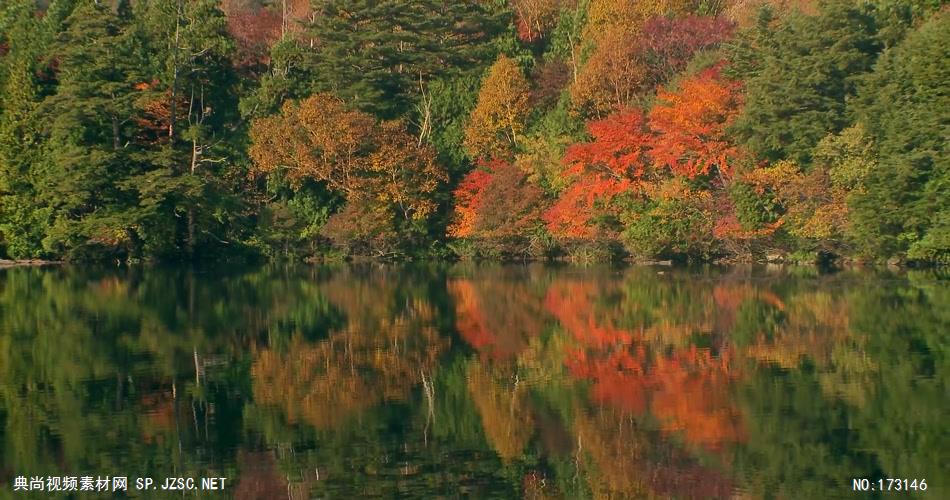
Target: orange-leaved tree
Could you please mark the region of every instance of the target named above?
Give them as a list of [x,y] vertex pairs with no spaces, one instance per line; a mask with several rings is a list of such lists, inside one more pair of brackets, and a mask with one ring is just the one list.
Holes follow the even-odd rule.
[[342,101],[327,94],[317,94],[298,103],[290,102],[285,104],[280,114],[256,120],[252,124],[250,153],[256,172],[266,174],[282,170],[291,182],[297,184],[307,179],[325,182],[330,189],[340,192],[347,200],[368,199],[395,208],[406,219],[426,218],[436,207],[431,195],[446,178],[445,172],[435,161],[435,155],[431,148],[419,145],[400,122],[378,122],[368,114],[347,109]]
[[281,171],[293,185],[298,185],[308,179],[325,182],[329,188],[348,196],[356,194],[360,189],[360,172],[365,164],[366,154],[371,148],[371,138],[376,121],[370,116],[358,111],[348,110],[343,101],[328,94],[318,94],[298,102],[286,101],[279,114],[254,120],[251,125],[250,135],[252,143],[249,152],[252,159],[254,172],[266,174]]
[[651,155],[655,163],[669,168],[674,175],[692,178],[715,171],[721,177],[728,178],[732,172],[731,164],[738,155],[738,149],[728,140],[726,132],[737,116],[742,102],[738,83],[726,81],[718,77],[718,68],[710,68],[681,82],[677,90],[659,89],[657,97],[658,101],[649,113],[650,127],[655,134],[652,144]]
[[584,33],[585,38],[598,41],[609,36],[609,32],[615,28],[621,28],[633,33],[639,33],[648,19],[656,16],[667,15],[680,15],[688,12],[695,0],[640,0],[636,1],[624,0],[591,0],[588,12],[588,18]]
[[692,2],[688,0],[591,0],[583,33],[584,52],[590,50],[590,55],[579,69],[570,90],[571,99],[575,109],[585,114],[600,117],[632,104],[637,95],[646,90],[643,85],[647,78],[647,64],[644,49],[647,44],[639,38],[648,20],[656,16],[684,14]]
[[455,210],[454,220],[447,229],[450,236],[462,238],[472,236],[475,231],[479,210],[483,203],[485,188],[493,176],[488,170],[481,168],[475,168],[462,180],[454,192]]
[[435,162],[435,154],[431,147],[419,144],[406,130],[404,124],[398,121],[378,122],[369,114],[348,109],[343,101],[328,94],[318,94],[298,102],[286,102],[279,114],[254,120],[250,132],[251,140],[250,155],[253,161],[253,173],[266,175],[277,174],[289,180],[292,187],[298,187],[306,180],[321,182],[345,199],[346,205],[340,213],[331,217],[328,227],[333,227],[332,239],[378,239],[380,233],[395,235],[401,227],[425,220],[436,210],[435,193],[438,187],[447,177],[444,170]]
[[567,149],[564,160],[567,166],[562,174],[571,182],[559,199],[543,216],[549,229],[555,236],[571,238],[591,237],[597,231],[592,222],[600,215],[609,214],[611,201],[618,195],[634,189],[645,174],[645,152],[651,140],[642,115],[638,110],[626,110],[588,124],[588,130],[593,139],[587,143],[576,144]]
[[506,161],[497,159],[490,161],[479,161],[479,165],[464,178],[455,192],[456,210],[454,221],[449,227],[449,235],[457,237],[502,240],[516,240],[530,233],[533,228],[540,226],[542,213],[546,201],[543,191],[528,179],[528,174],[516,165]]
[[575,109],[586,115],[601,116],[620,109],[631,104],[642,86],[647,74],[646,67],[641,58],[636,35],[628,30],[620,28],[613,28],[608,36],[602,38],[578,74],[576,80],[570,87],[571,100]]

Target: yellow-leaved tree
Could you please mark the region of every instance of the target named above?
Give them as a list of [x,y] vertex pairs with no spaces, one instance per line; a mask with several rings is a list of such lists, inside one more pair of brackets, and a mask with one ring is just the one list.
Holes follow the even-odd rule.
[[471,113],[465,132],[464,147],[472,159],[502,157],[507,155],[516,144],[524,128],[524,119],[529,109],[530,85],[516,61],[502,54],[489,70],[488,74],[481,86],[476,106]]
[[289,180],[292,187],[300,187],[305,180],[321,182],[345,199],[344,207],[329,219],[323,233],[334,242],[347,245],[351,251],[382,255],[396,251],[401,242],[411,240],[412,233],[425,231],[425,222],[436,210],[435,192],[447,178],[445,170],[436,163],[434,150],[426,144],[419,144],[400,121],[379,122],[369,114],[347,108],[343,101],[329,94],[318,94],[297,102],[286,102],[279,114],[255,120],[252,124],[250,155],[254,163],[253,173],[264,175],[278,175]]
[[591,0],[588,16],[583,32],[585,58],[570,89],[571,100],[575,109],[585,115],[602,117],[631,105],[637,93],[643,91],[648,69],[642,56],[640,36],[647,21],[657,16],[683,14],[688,12],[691,4],[690,0],[646,0],[642,1],[618,0]]

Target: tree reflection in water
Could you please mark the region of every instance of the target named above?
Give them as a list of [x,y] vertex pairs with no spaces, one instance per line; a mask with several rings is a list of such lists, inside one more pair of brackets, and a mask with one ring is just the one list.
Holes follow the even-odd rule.
[[432,265],[397,268],[359,267],[269,267],[213,273],[179,269],[11,269],[0,273],[0,482],[8,486],[16,475],[225,476],[239,498],[378,495],[579,498],[778,496],[846,496],[842,481],[851,477],[923,477],[936,492],[947,476],[946,392],[950,294],[947,284],[928,273],[889,274],[849,271],[826,276],[799,270],[670,270],[526,266]]

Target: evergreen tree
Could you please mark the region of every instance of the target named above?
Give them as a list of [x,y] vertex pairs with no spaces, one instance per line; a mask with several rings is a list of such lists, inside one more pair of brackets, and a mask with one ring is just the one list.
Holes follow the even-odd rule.
[[50,18],[39,20],[34,15],[34,6],[32,0],[17,0],[0,9],[0,46],[3,54],[0,58],[0,254],[16,258],[37,257],[41,255],[41,240],[48,224],[49,210],[37,203],[31,172],[32,166],[36,160],[39,137],[34,114],[41,90],[38,75],[43,52],[48,45]]
[[772,8],[767,4],[759,9],[754,24],[736,34],[735,38],[724,44],[723,49],[730,64],[724,68],[724,74],[728,77],[738,80],[744,80],[762,73],[764,60],[762,55],[775,50],[774,40],[776,17]]
[[235,75],[231,62],[235,45],[227,31],[227,22],[216,0],[178,1],[174,2],[146,1],[135,4],[136,33],[144,42],[148,76],[143,77],[137,104],[144,114],[142,125],[146,129],[139,139],[142,151],[136,159],[149,166],[122,185],[138,195],[139,205],[136,210],[147,253],[194,257],[204,244],[215,246],[229,243],[227,235],[234,217],[242,217],[243,207],[234,195],[241,182],[234,169],[234,125],[238,119]]
[[242,97],[240,103],[241,114],[248,119],[258,118],[276,113],[285,100],[298,99],[309,96],[309,83],[312,78],[308,69],[308,50],[294,39],[289,37],[280,40],[271,47],[270,54],[270,68],[260,79],[257,86],[249,94]]
[[314,90],[334,93],[361,109],[383,118],[393,118],[409,110],[413,95],[417,95],[421,87],[435,76],[479,68],[493,58],[491,47],[486,43],[499,28],[499,18],[480,3],[455,0],[410,1],[406,0],[326,0],[310,30],[317,46],[311,68]]
[[[804,165],[809,164],[812,149],[826,134],[840,131],[847,126],[846,101],[854,95],[859,75],[870,70],[879,48],[870,7],[847,0],[832,0],[823,5],[817,17],[795,12],[770,36],[759,32],[753,53],[738,58],[739,72],[747,74],[747,102],[744,113],[736,125],[737,134],[758,155],[769,160],[790,159]],[[768,19],[761,18],[756,31],[761,31]]]
[[891,50],[886,51],[862,87],[855,107],[856,115],[873,139],[878,159],[878,167],[870,172],[866,195],[858,198],[854,206],[858,232],[866,251],[881,256],[903,256],[930,261],[947,261],[950,257],[950,156],[946,142],[950,132],[948,83],[950,79],[950,18],[945,13],[936,15]]
[[55,93],[43,101],[38,112],[47,125],[44,157],[34,164],[39,201],[53,211],[53,226],[43,243],[47,250],[58,254],[87,240],[111,246],[124,246],[133,240],[129,226],[116,219],[115,213],[127,209],[134,200],[115,183],[133,172],[133,167],[126,144],[132,134],[129,130],[133,112],[133,89],[131,79],[135,65],[133,41],[127,34],[128,19],[119,19],[111,9],[99,4],[82,2],[65,21],[64,30],[57,38],[52,51],[58,61]]

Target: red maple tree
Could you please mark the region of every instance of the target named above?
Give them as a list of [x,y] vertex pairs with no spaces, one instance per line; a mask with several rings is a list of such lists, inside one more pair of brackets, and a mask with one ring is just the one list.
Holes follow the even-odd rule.
[[588,237],[596,231],[591,223],[598,211],[608,210],[610,202],[617,195],[635,188],[644,175],[646,167],[645,152],[651,138],[645,126],[643,115],[637,110],[626,110],[592,122],[588,123],[588,131],[592,137],[592,141],[571,146],[566,152],[564,161],[567,166],[561,175],[573,181],[552,207],[543,216],[550,231],[557,236],[568,237]]

